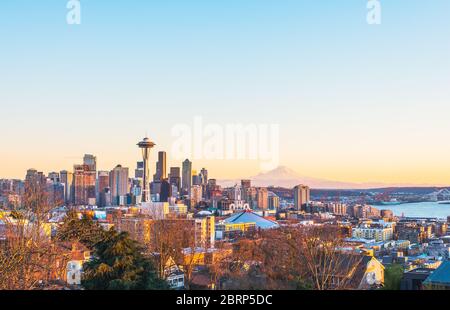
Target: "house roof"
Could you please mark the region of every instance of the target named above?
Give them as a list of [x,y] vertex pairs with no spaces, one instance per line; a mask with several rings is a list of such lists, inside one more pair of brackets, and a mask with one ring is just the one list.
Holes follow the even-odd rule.
[[441,285],[450,286],[450,262],[448,259],[447,261],[443,261],[441,265],[424,281],[424,284],[434,284]]
[[224,220],[224,223],[232,224],[247,223],[255,223],[258,228],[265,229],[269,229],[278,228],[279,224],[273,221],[264,218],[253,212],[249,211],[242,211],[244,212],[237,213],[229,217]]

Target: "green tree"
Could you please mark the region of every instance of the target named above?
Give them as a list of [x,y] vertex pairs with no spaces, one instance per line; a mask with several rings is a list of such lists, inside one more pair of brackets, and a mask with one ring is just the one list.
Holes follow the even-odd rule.
[[112,230],[107,233],[106,239],[96,244],[94,259],[84,264],[83,268],[84,272],[82,284],[87,290],[137,290],[168,289],[167,283],[159,277],[156,269],[150,259],[143,256],[141,248],[136,241],[129,238],[128,233],[119,233]]
[[392,264],[394,265],[387,266],[385,269],[385,281],[383,289],[386,290],[400,290],[400,286],[404,271],[403,266],[399,264]]
[[59,227],[57,235],[57,240],[62,241],[77,241],[81,243],[90,249],[94,249],[95,245],[104,240],[106,237],[107,232],[97,223],[96,223],[91,219],[84,215],[80,220],[76,211],[70,210],[67,214],[63,224]]

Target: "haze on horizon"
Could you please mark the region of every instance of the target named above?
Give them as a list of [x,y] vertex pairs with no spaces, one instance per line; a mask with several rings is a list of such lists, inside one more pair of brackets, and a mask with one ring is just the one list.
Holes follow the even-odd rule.
[[[450,121],[450,58],[450,1],[437,0],[432,3],[417,0],[382,1],[383,16],[381,26],[371,26],[366,23],[366,1],[265,0],[193,1],[82,1],[82,25],[70,26],[65,23],[66,2],[13,0],[3,0],[0,4],[0,178],[24,178],[26,169],[33,168],[46,172],[72,168],[87,153],[97,155],[99,169],[110,170],[118,163],[133,168],[141,155],[135,144],[147,134],[158,145],[152,152],[152,174],[157,151],[167,151],[170,166],[181,166],[181,160],[171,159],[171,127],[181,123],[192,124],[195,116],[201,116],[208,122],[223,125],[230,123],[280,124],[280,165],[289,167],[304,176],[352,183],[423,184],[437,185],[450,184]],[[260,174],[259,162],[247,160],[193,160],[195,170],[207,167],[211,176],[218,179],[237,179]]]

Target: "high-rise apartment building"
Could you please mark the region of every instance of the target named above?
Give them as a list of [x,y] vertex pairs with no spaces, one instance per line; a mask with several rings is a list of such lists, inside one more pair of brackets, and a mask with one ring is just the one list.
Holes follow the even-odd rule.
[[267,188],[258,188],[257,191],[257,204],[259,209],[262,210],[267,210],[268,208],[268,192]]
[[303,185],[299,185],[294,187],[293,192],[294,190],[294,206],[296,210],[300,211],[302,208],[302,206],[304,206],[310,202],[310,188],[307,186]]
[[280,206],[280,200],[278,196],[272,192],[269,192],[268,202],[268,206],[269,210],[278,210]]

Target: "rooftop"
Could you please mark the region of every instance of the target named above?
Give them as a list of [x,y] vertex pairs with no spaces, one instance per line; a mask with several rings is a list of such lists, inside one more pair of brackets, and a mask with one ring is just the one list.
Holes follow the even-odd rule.
[[224,223],[232,224],[245,223],[255,223],[257,227],[263,229],[267,229],[278,228],[279,224],[274,221],[269,220],[264,218],[253,212],[248,211],[244,211],[244,212],[237,213],[229,217],[224,220]]
[[424,284],[442,285],[449,286],[450,286],[450,262],[448,259],[447,261],[443,261],[439,268],[434,271],[424,282]]

